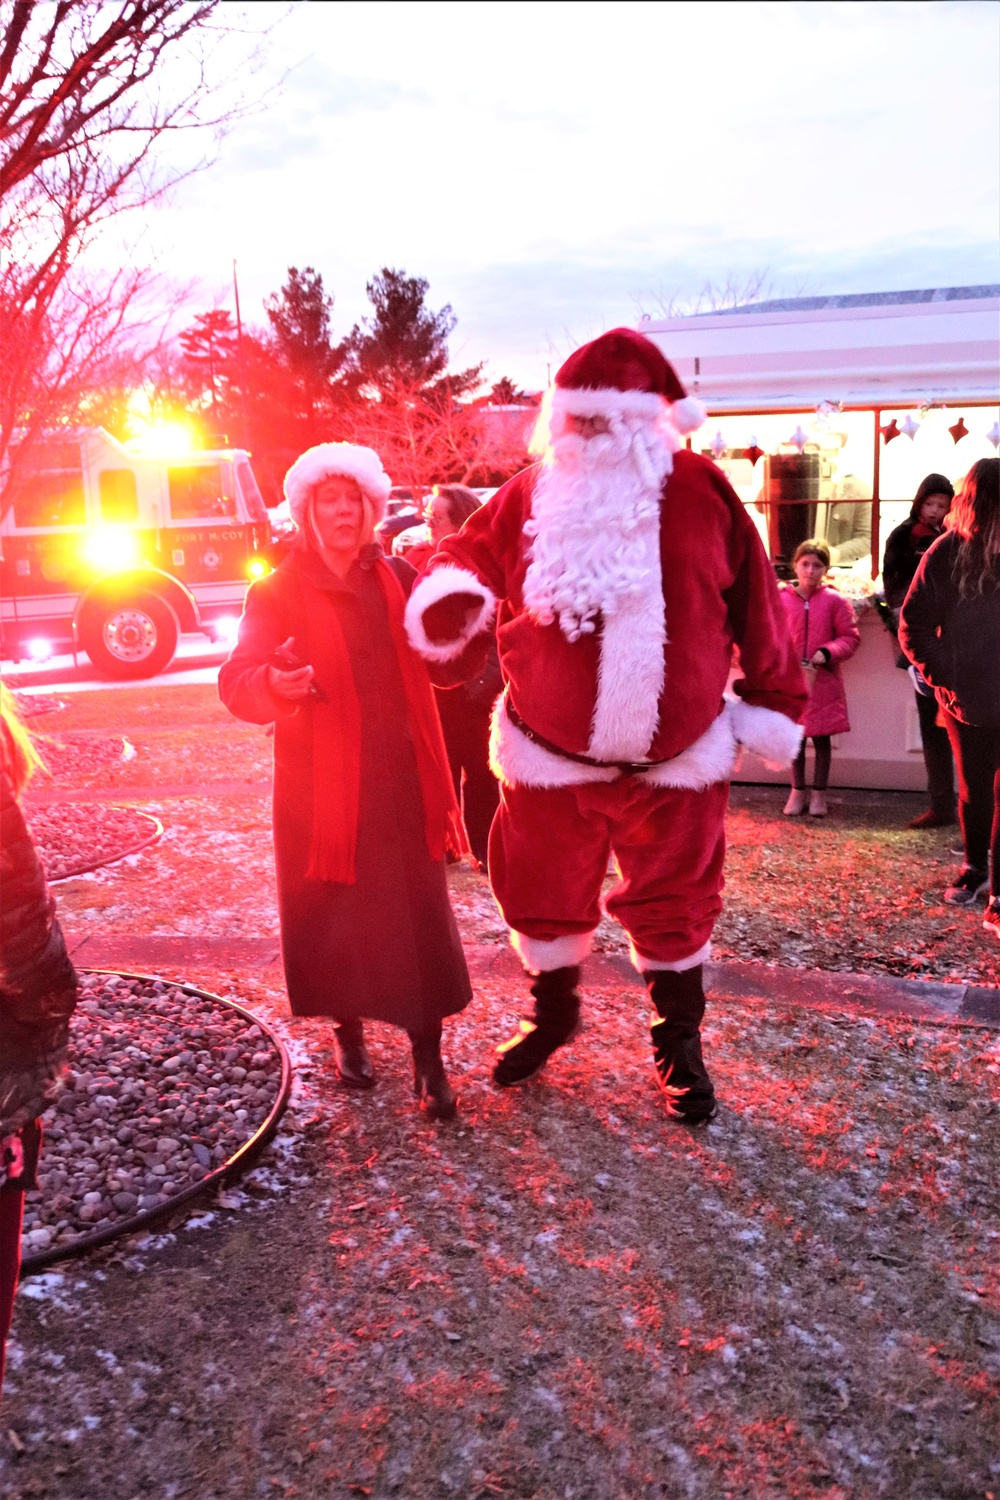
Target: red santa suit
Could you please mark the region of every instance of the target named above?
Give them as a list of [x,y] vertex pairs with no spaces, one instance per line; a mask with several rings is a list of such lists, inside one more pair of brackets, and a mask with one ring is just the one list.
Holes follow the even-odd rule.
[[[432,662],[458,661],[494,620],[505,688],[494,713],[491,760],[503,792],[490,840],[490,877],[514,945],[529,970],[538,973],[580,963],[600,918],[600,892],[611,852],[621,879],[606,904],[629,933],[637,969],[682,971],[702,963],[721,904],[727,787],[741,743],[783,765],[796,755],[806,694],[772,571],[752,521],[722,474],[710,461],[682,448],[675,427],[664,423],[665,399],[615,359],[609,378],[585,356],[603,343],[599,339],[560,371],[555,397],[556,413],[607,418],[634,496],[620,536],[599,517],[553,509],[562,540],[545,561],[547,464],[520,472],[445,542],[408,602],[407,626],[413,646]],[[669,371],[658,350],[629,330],[615,330],[618,347],[646,346]],[[743,674],[733,699],[724,696],[735,645]],[[466,616],[452,610],[449,629],[447,600],[464,599]],[[586,583],[574,591],[577,562]]]

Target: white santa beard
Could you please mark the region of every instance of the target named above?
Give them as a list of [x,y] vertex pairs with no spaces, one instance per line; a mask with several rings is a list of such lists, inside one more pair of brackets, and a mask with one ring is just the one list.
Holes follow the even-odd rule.
[[557,622],[569,641],[595,629],[599,616],[602,626],[597,692],[588,753],[601,760],[642,759],[657,728],[659,700],[663,687],[666,634],[660,560],[660,501],[662,482],[672,469],[671,442],[653,424],[615,422],[609,434],[586,440],[569,433],[556,439],[534,490],[531,519],[524,528],[531,541],[524,593],[525,604],[544,623]]

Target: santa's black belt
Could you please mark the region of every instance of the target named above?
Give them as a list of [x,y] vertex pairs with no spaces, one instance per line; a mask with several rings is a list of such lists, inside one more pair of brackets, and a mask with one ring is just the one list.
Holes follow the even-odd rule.
[[674,757],[653,761],[636,762],[632,761],[602,761],[577,752],[571,752],[551,742],[528,725],[514,707],[510,700],[509,696],[505,695],[505,707],[508,718],[527,738],[545,750],[567,760],[599,769],[616,769],[627,774],[641,774],[665,763]]

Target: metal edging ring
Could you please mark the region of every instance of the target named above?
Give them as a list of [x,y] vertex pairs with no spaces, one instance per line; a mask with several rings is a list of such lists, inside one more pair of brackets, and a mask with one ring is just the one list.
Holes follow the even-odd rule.
[[278,1052],[281,1064],[281,1077],[277,1095],[267,1115],[255,1132],[234,1154],[200,1181],[179,1192],[162,1204],[33,1255],[25,1256],[21,1263],[20,1278],[35,1274],[58,1262],[74,1259],[124,1236],[144,1231],[172,1216],[180,1208],[224,1185],[238,1179],[276,1134],[279,1121],[287,1107],[292,1081],[292,1066],[285,1046],[268,1024],[241,1005],[195,986],[154,976],[130,973],[117,970],[80,968],[79,974],[113,975],[122,979],[164,983],[193,996],[213,1002],[235,1012],[261,1029]]
[[47,877],[49,885],[53,885],[82,876],[113,865],[152,846],[163,836],[165,829],[159,818],[138,808],[121,807],[116,804],[106,804],[114,810],[130,811],[154,823],[154,830],[148,837],[136,844],[103,860],[81,866],[64,875],[56,877]]

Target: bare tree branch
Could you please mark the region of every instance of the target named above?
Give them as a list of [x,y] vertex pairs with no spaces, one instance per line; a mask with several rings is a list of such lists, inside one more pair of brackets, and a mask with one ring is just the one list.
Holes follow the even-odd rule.
[[133,269],[101,284],[79,272],[81,254],[110,219],[150,205],[171,186],[208,162],[166,167],[155,149],[171,131],[200,132],[216,143],[226,126],[252,108],[237,91],[259,60],[253,49],[242,48],[239,69],[223,66],[217,51],[241,33],[234,23],[242,8],[213,0],[109,0],[0,0],[3,43],[0,52],[0,468],[15,438],[78,408],[85,378],[93,381],[106,369],[113,340],[125,340],[124,359],[134,357],[137,309],[152,279],[149,272]]

